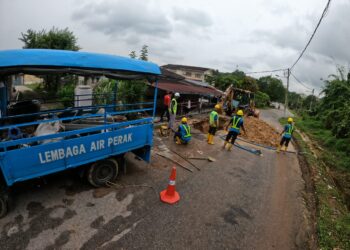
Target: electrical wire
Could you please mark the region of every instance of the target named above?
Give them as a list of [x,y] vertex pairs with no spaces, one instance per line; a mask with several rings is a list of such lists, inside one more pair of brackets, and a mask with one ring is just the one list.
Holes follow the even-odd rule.
[[319,20],[317,24],[315,29],[306,45],[297,59],[294,63],[290,68],[291,71],[294,67],[299,61],[302,57],[304,53],[308,47],[312,40],[315,34],[323,19],[325,17],[330,5],[331,1],[332,0],[328,0],[328,1]]
[[290,73],[294,78],[297,82],[307,89],[311,91],[312,91],[312,89],[303,84],[291,71]]
[[267,70],[263,71],[249,72],[245,73],[246,75],[248,74],[252,74],[267,73],[272,73],[273,72],[284,71],[288,69],[276,69],[274,70]]

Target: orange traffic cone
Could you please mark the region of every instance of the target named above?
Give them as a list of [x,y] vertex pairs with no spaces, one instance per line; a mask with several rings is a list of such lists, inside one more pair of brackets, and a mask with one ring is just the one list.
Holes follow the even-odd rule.
[[173,204],[180,200],[180,197],[178,193],[175,188],[176,176],[176,167],[174,166],[171,173],[169,183],[167,189],[166,189],[161,192],[160,193],[160,197],[161,201],[169,204]]

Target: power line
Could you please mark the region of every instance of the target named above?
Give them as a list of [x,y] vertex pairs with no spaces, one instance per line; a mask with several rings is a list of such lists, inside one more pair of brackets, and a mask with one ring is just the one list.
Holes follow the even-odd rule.
[[290,75],[291,74],[297,82],[307,89],[311,91],[312,89],[303,84],[291,71]]
[[251,72],[245,73],[246,75],[248,74],[252,74],[267,73],[272,73],[273,72],[284,71],[288,69],[274,69],[276,70],[271,70],[261,71]]
[[328,1],[319,20],[315,29],[310,38],[305,47],[302,51],[298,58],[290,68],[292,70],[294,67],[298,62],[301,58],[311,42],[317,30],[326,14],[329,8],[331,1],[332,0],[328,0]]

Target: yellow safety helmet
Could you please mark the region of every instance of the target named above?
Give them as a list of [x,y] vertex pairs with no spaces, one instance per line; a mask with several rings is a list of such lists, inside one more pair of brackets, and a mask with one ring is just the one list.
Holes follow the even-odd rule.
[[240,116],[243,116],[244,114],[242,110],[238,110],[236,114]]
[[292,123],[293,122],[293,118],[289,117],[288,119],[288,123]]
[[187,123],[187,118],[185,117],[184,116],[181,120],[182,123]]
[[219,104],[216,104],[215,107],[216,110],[220,110],[220,108],[221,108]]

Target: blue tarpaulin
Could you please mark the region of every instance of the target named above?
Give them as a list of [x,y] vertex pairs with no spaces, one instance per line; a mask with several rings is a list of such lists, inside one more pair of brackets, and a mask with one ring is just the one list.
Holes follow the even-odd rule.
[[69,68],[106,70],[115,71],[123,71],[155,75],[161,74],[159,67],[154,63],[113,55],[84,52],[62,50],[40,49],[21,49],[19,50],[4,50],[0,51],[0,72],[5,69],[16,67],[39,67],[43,68],[50,67],[50,68],[55,67]]

